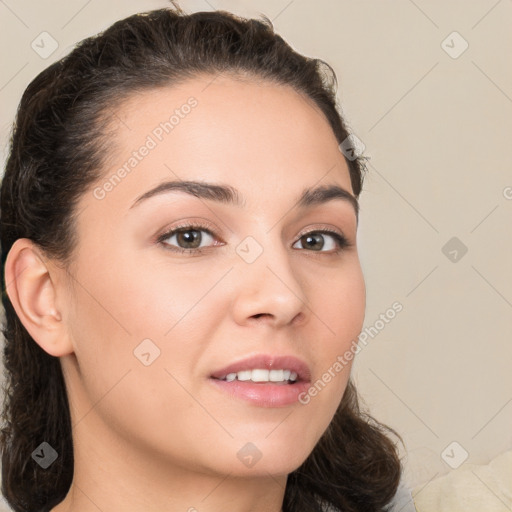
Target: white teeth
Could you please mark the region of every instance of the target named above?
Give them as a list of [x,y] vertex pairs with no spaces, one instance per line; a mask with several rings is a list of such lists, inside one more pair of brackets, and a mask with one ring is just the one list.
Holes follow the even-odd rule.
[[269,373],[269,380],[272,382],[276,382],[283,381],[284,379],[284,371],[282,370],[270,370]]
[[269,370],[261,369],[255,369],[253,370],[252,371],[252,375],[251,380],[254,382],[268,382],[269,380]]
[[298,377],[297,373],[290,370],[276,369],[269,370],[265,369],[254,369],[252,370],[246,370],[237,372],[233,372],[226,375],[223,380],[230,382],[237,380],[242,381],[265,382],[289,382],[287,381],[295,382]]

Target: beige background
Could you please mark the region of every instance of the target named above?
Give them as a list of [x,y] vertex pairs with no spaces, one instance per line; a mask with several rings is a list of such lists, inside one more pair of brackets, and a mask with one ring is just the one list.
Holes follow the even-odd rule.
[[[401,432],[406,445],[406,480],[413,487],[453,470],[445,460],[454,465],[468,453],[467,463],[484,464],[512,446],[512,266],[512,182],[510,145],[512,141],[512,69],[510,65],[512,5],[511,0],[430,0],[289,1],[184,0],[180,3],[187,11],[224,9],[252,17],[263,13],[273,20],[276,30],[300,52],[326,60],[334,67],[340,83],[339,98],[353,132],[365,143],[369,169],[361,201],[362,208],[359,238],[368,292],[366,326],[376,326],[379,331],[360,352],[353,372],[363,397],[375,416]],[[69,51],[74,43],[107,27],[111,22],[132,13],[168,5],[164,0],[109,0],[0,1],[2,75],[0,79],[1,124],[0,129],[1,150],[5,155],[10,125],[23,89],[40,70]],[[30,46],[44,30],[58,42],[58,49],[44,60]],[[397,300],[403,305],[403,311],[381,329],[375,321]],[[442,247],[454,236],[468,249],[465,255],[455,246]],[[467,42],[468,48],[455,59]]]

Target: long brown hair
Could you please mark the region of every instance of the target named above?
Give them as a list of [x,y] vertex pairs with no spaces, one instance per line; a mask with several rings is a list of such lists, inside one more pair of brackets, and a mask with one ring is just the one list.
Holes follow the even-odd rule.
[[[69,261],[76,243],[74,220],[76,203],[84,192],[99,178],[108,154],[108,134],[105,130],[112,108],[129,95],[143,90],[172,85],[204,73],[236,72],[290,86],[312,99],[324,114],[340,145],[349,133],[336,105],[337,76],[327,63],[298,54],[275,32],[269,19],[244,19],[223,11],[186,14],[178,7],[138,14],[117,22],[101,34],[84,40],[68,55],[41,72],[27,87],[19,106],[0,197],[0,223],[3,303],[6,315],[4,361],[6,380],[0,447],[2,454],[2,492],[15,512],[32,512],[43,507],[51,508],[64,499],[72,483],[74,462],[69,405],[59,359],[44,352],[30,336],[18,318],[7,296],[4,269],[6,257],[13,243],[20,238],[30,238],[49,256],[65,264]],[[401,471],[396,445],[388,435],[392,431],[360,411],[355,387],[350,381],[333,421],[306,461],[288,477],[283,507],[286,512],[322,511],[327,508],[346,511],[381,511],[396,493]],[[58,459],[45,471],[33,462],[31,454],[42,441],[48,442],[59,454]],[[355,196],[361,193],[364,167],[360,159],[346,159]]]

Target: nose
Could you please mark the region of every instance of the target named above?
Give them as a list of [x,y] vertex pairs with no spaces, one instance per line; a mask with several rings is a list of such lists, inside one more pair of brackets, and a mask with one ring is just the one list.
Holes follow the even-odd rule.
[[282,241],[268,241],[262,252],[254,262],[248,263],[241,258],[237,263],[235,279],[236,284],[233,314],[237,323],[241,325],[246,325],[252,323],[267,323],[274,327],[302,324],[306,320],[308,308],[304,287],[297,275],[297,270],[293,268],[288,250],[283,246]]

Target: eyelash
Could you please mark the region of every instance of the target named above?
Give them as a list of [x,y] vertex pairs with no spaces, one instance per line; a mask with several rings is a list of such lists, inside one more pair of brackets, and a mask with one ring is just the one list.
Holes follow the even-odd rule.
[[[193,231],[205,231],[214,238],[217,238],[210,228],[210,226],[199,223],[193,224],[186,224],[175,227],[159,236],[156,241],[160,244],[164,246],[164,248],[173,252],[199,255],[203,254],[206,250],[210,249],[214,246],[209,246],[205,248],[186,249],[171,245],[165,242],[170,237],[180,232]],[[303,236],[314,234],[328,234],[335,240],[338,246],[338,249],[334,251],[314,251],[312,250],[309,252],[332,255],[337,255],[344,249],[348,248],[352,245],[347,238],[336,231],[329,229],[318,229],[304,232],[298,235],[298,242]]]

